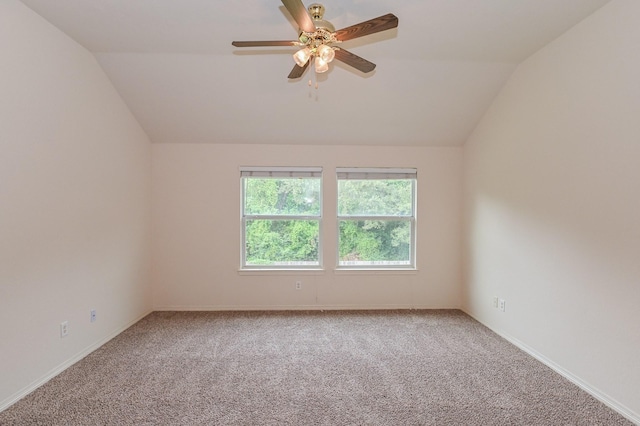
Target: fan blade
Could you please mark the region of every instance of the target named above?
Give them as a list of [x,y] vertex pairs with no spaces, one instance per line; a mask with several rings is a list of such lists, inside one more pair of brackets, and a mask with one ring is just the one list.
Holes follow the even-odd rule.
[[233,41],[231,45],[238,47],[253,47],[274,46],[294,46],[299,44],[295,41]]
[[289,79],[293,79],[300,78],[304,73],[308,66],[309,66],[310,61],[311,60],[307,61],[303,67],[301,67],[296,64],[295,63],[294,67],[288,76]]
[[282,0],[282,2],[296,22],[301,30],[310,33],[316,32],[316,27],[308,13],[307,10],[301,0]]
[[370,62],[356,55],[341,48],[335,50],[335,59],[339,60],[359,70],[364,73],[370,72],[374,70],[376,66],[376,64]]
[[368,35],[382,31],[398,27],[398,18],[394,15],[390,13],[352,26],[341,29],[335,32],[336,38],[341,41],[344,41]]

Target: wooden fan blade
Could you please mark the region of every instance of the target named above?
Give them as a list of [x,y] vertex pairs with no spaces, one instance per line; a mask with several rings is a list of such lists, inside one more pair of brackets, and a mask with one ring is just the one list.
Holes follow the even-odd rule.
[[339,60],[359,70],[364,73],[370,72],[374,70],[377,65],[364,59],[356,55],[341,48],[335,50],[335,59]]
[[282,0],[282,2],[296,22],[301,30],[310,33],[316,32],[316,27],[308,13],[306,8],[301,0]]
[[345,41],[379,32],[398,27],[398,18],[389,12],[389,14],[378,17],[358,24],[341,29],[335,32],[337,40]]
[[253,47],[274,46],[294,46],[299,43],[295,41],[233,41],[231,45],[238,47]]
[[303,67],[301,67],[296,64],[295,63],[294,67],[288,76],[289,80],[290,79],[300,78],[304,73],[308,66],[311,61],[307,61]]

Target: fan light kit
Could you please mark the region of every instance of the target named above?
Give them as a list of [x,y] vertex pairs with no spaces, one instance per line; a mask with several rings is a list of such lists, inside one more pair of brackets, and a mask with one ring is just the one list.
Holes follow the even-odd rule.
[[337,59],[365,73],[369,73],[375,69],[376,65],[334,44],[398,27],[398,18],[392,14],[385,15],[336,31],[331,23],[323,19],[325,8],[320,4],[314,3],[306,9],[301,0],[281,0],[284,5],[299,26],[299,35],[297,40],[293,41],[233,41],[232,45],[238,47],[296,46],[301,48],[293,56],[295,63],[294,67],[288,76],[289,79],[300,78],[313,59],[315,73],[325,73],[329,68],[329,63]]

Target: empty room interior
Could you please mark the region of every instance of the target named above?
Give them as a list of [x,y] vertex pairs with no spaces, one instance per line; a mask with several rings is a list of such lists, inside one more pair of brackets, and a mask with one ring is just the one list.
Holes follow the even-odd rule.
[[[172,313],[347,312],[454,312],[486,328],[628,421],[640,423],[640,0],[498,0],[324,1],[324,19],[313,17],[299,1],[111,0],[0,0],[0,320],[0,416],[147,317]],[[305,183],[308,211],[288,211],[285,221],[249,204],[262,194],[251,185],[276,181]],[[335,32],[328,72],[318,68],[322,58],[316,45],[304,66],[291,57],[306,42],[302,28],[307,21],[342,29],[378,17],[382,28],[360,36],[366,26]],[[284,244],[270,254],[251,251],[270,244],[258,227],[304,224],[313,247],[303,260]],[[388,188],[407,188],[408,209],[391,200],[386,211],[349,213],[349,195],[363,206],[378,197],[376,179]],[[396,226],[385,243],[398,249],[381,260],[365,260],[363,239],[378,235],[366,223]],[[259,46],[231,45],[242,40],[292,40],[296,42]]]

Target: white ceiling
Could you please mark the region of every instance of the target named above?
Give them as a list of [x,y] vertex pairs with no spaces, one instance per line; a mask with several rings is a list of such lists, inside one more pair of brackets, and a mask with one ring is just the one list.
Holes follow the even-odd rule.
[[342,47],[378,65],[375,71],[365,75],[335,60],[329,72],[318,76],[319,88],[308,87],[309,78],[316,79],[310,69],[302,79],[290,81],[286,78],[294,63],[291,56],[296,48],[234,48],[232,40],[295,40],[298,28],[279,0],[21,0],[93,53],[154,143],[257,143],[462,146],[472,130],[518,64],[610,0],[324,0],[325,16],[338,29],[391,12],[399,18],[399,28],[342,43]]

